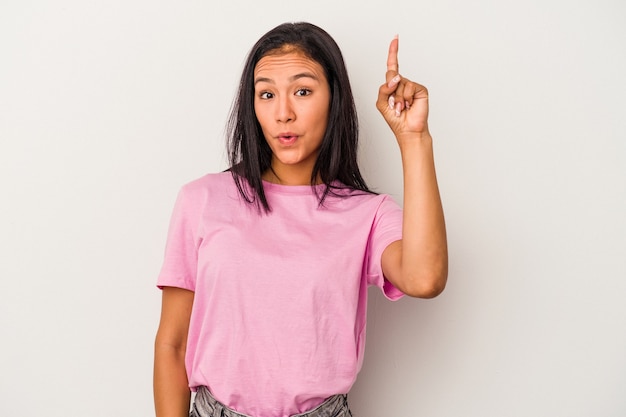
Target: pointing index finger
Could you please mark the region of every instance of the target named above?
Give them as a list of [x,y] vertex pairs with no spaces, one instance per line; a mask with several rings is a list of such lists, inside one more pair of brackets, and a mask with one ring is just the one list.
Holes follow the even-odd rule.
[[399,70],[398,59],[398,55],[399,39],[398,35],[395,35],[389,46],[389,50],[387,62],[387,71],[393,71],[398,72]]

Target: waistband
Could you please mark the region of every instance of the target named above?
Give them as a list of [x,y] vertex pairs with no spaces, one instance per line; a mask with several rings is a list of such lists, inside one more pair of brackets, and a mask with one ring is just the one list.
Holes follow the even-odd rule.
[[[205,386],[200,386],[197,389],[192,411],[189,417],[253,417],[238,412],[229,408],[225,405],[216,400]],[[313,410],[304,413],[292,415],[291,417],[350,417],[351,415],[347,402],[347,395],[343,394],[339,394],[330,397]]]

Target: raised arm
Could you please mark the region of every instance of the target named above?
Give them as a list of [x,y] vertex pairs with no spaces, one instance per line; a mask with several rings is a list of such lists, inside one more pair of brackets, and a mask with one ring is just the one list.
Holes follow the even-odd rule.
[[390,44],[387,62],[386,82],[380,86],[376,105],[395,136],[400,149],[402,161],[404,188],[403,223],[403,239],[388,245],[382,256],[382,266],[385,277],[406,295],[423,298],[432,298],[441,293],[446,285],[448,265],[447,243],[444,216],[436,176],[433,152],[433,141],[428,128],[428,92],[425,87],[400,75],[398,61],[398,36]]

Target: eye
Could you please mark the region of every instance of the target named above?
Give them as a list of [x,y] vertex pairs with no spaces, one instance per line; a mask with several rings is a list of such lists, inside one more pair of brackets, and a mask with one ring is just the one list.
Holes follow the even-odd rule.
[[302,89],[298,89],[295,94],[297,96],[304,97],[302,96],[307,96],[311,94],[311,90],[310,90],[306,88],[300,88]]
[[269,92],[261,92],[259,95],[260,98],[265,100],[270,99],[273,97],[273,94]]

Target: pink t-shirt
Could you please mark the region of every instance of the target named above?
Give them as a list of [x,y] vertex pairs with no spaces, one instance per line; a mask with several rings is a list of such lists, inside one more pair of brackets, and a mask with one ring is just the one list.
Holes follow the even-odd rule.
[[241,199],[230,172],[207,175],[184,186],[179,193],[171,221],[164,262],[157,284],[188,289],[195,292],[186,353],[186,365],[190,388],[205,385],[218,400],[241,413],[261,417],[288,416],[313,409],[331,395],[348,393],[363,362],[366,316],[367,285],[376,285],[393,301],[403,294],[383,278],[380,256],[387,245],[401,238],[402,213],[398,205],[388,196],[345,191],[347,198],[329,196],[321,208],[311,186],[285,186],[263,183],[272,212],[260,215],[255,207]]

